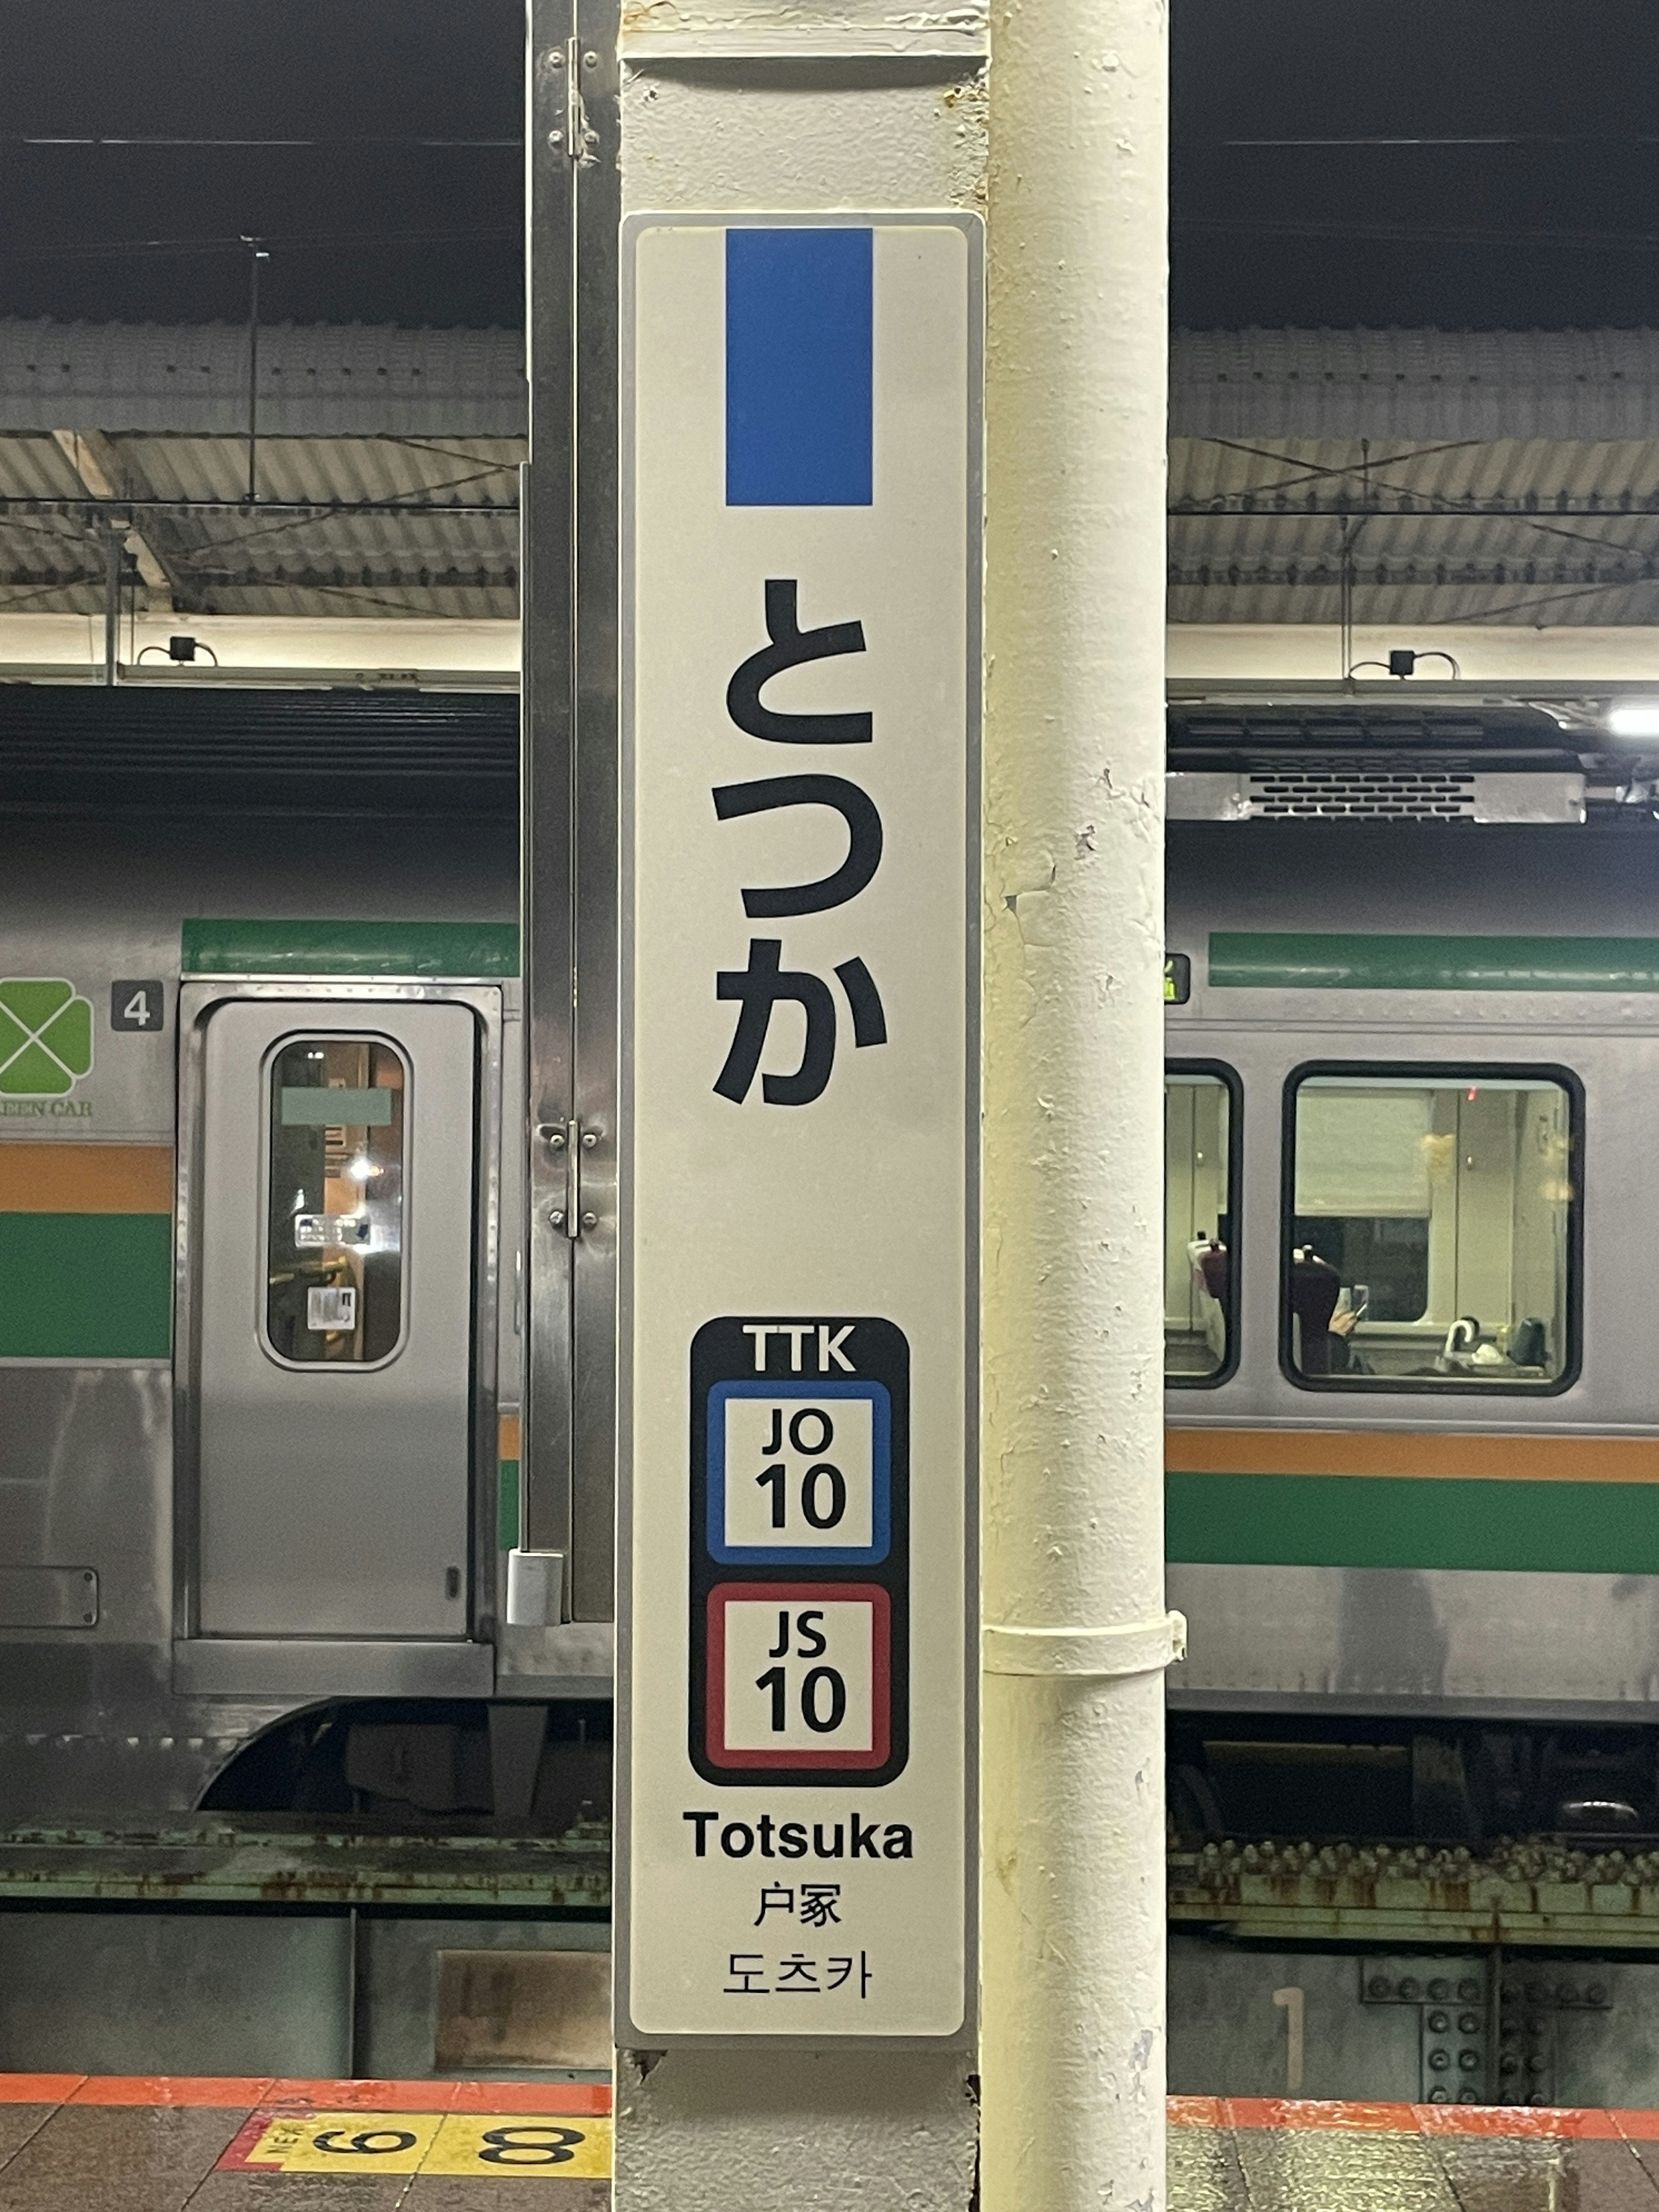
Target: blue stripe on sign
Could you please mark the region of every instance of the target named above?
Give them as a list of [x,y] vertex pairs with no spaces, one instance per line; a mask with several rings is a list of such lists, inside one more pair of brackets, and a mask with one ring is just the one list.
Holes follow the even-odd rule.
[[872,500],[872,231],[867,228],[732,228],[726,231],[726,503],[730,506],[869,506]]

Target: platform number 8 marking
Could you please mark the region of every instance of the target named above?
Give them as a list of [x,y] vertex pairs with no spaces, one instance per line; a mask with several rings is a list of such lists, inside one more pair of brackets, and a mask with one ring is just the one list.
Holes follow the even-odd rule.
[[587,2140],[582,2130],[540,2123],[495,2127],[483,2131],[480,2160],[496,2165],[521,2166],[550,2166],[572,2161],[577,2147]]

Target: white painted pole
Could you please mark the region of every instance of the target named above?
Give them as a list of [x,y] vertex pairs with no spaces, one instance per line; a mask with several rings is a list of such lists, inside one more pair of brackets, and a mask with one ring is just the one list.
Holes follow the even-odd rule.
[[1163,0],[1004,0],[994,10],[989,202],[985,1253],[984,2212],[1070,2212],[1107,2205],[1156,2212],[1164,2201],[1163,1673],[1180,1631],[1163,1601],[1161,1427],[1163,665],[1165,411],[1166,8]]

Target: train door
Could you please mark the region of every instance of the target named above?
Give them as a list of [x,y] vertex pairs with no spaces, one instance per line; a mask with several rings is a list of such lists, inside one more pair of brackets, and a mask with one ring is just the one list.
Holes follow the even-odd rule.
[[199,1117],[190,1240],[194,1334],[194,1635],[205,1638],[465,1638],[469,1627],[479,1028],[465,1004],[259,997],[213,1004],[199,1024]]

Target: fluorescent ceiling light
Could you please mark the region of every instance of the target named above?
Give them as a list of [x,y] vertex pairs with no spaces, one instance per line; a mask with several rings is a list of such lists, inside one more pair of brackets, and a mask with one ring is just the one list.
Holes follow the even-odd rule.
[[1623,738],[1659,738],[1659,700],[1631,702],[1613,707],[1607,716],[1608,727],[1613,735]]

